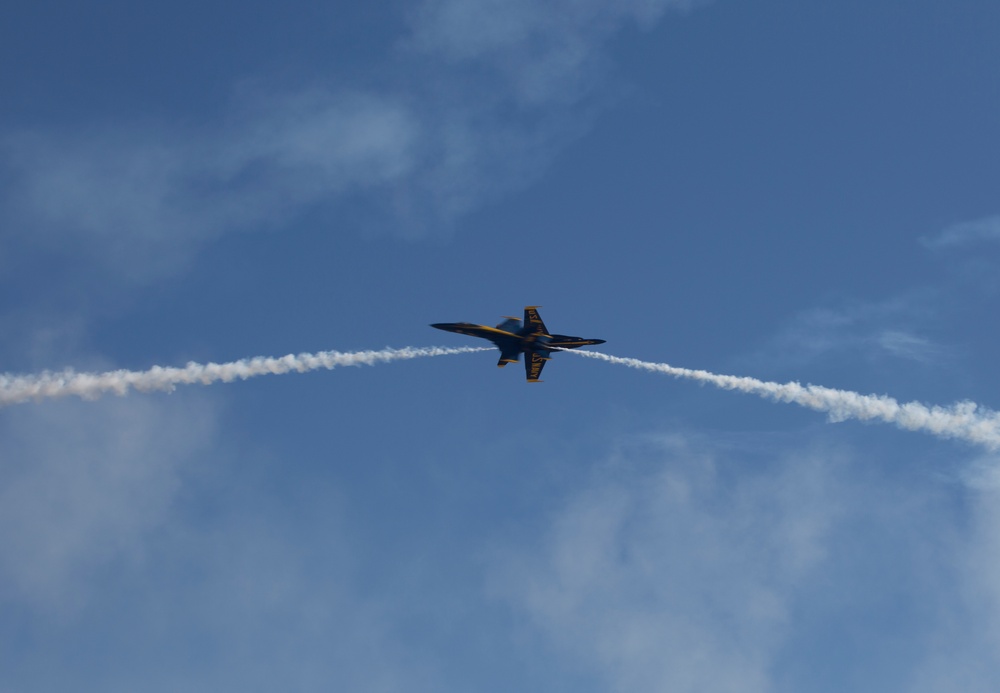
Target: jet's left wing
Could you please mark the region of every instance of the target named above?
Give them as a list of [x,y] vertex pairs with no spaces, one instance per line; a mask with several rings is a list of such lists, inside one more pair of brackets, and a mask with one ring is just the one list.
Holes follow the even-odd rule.
[[525,366],[527,382],[541,382],[539,378],[546,362],[550,359],[536,352],[525,352]]

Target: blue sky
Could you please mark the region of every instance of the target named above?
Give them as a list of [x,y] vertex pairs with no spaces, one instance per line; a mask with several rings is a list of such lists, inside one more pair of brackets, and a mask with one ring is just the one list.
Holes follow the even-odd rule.
[[[51,0],[12,8],[0,27],[0,371],[143,369],[305,351],[473,344],[427,327],[430,322],[492,322],[536,303],[551,330],[607,339],[606,353],[783,382],[791,380],[942,405],[968,399],[998,409],[995,310],[1000,291],[998,7],[986,2],[589,0],[259,4],[83,5]],[[885,425],[830,421],[810,410],[562,354],[534,387],[486,354],[466,354],[87,401],[51,400],[0,409],[0,690],[729,691],[989,691],[1000,674],[1000,479],[995,452]]]

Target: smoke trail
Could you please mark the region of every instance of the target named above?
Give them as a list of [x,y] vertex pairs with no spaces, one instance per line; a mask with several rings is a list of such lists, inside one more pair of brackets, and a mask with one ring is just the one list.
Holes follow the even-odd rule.
[[930,406],[917,402],[900,403],[895,399],[882,395],[867,395],[812,385],[802,385],[797,382],[779,383],[762,381],[754,378],[714,374],[708,371],[674,367],[664,363],[656,363],[586,351],[573,351],[574,354],[640,369],[708,383],[723,389],[741,391],[778,401],[795,403],[811,409],[828,413],[830,420],[836,422],[848,419],[878,420],[894,424],[902,429],[928,432],[939,437],[959,439],[978,444],[992,450],[1000,448],[1000,413],[991,411],[969,401],[959,402],[949,407]]
[[406,347],[401,349],[388,348],[378,351],[343,352],[328,351],[278,357],[255,357],[222,364],[212,363],[202,364],[191,362],[183,367],[154,367],[145,371],[118,370],[101,373],[77,373],[71,370],[30,375],[0,374],[0,406],[48,398],[55,398],[75,395],[85,399],[94,399],[106,393],[125,395],[131,389],[143,392],[154,391],[173,391],[177,385],[200,383],[206,385],[216,382],[228,382],[269,374],[282,374],[294,371],[302,373],[323,368],[330,369],[341,366],[374,365],[380,363],[424,357],[459,354],[488,350],[492,347],[474,347],[452,348],[435,347],[419,348]]

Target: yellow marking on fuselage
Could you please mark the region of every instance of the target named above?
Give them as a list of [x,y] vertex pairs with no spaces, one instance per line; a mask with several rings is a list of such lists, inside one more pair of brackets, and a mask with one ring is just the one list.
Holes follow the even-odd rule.
[[477,325],[473,326],[478,330],[494,333],[500,334],[513,337],[519,337],[516,334],[503,330],[483,325]]

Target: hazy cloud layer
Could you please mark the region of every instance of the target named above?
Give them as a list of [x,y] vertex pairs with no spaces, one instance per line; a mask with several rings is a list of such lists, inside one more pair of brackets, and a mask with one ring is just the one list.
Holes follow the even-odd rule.
[[695,4],[686,0],[546,3],[432,0],[417,7],[411,16],[412,34],[381,69],[380,86],[320,84],[304,89],[265,87],[244,88],[224,120],[197,127],[178,124],[107,123],[68,132],[8,132],[0,140],[0,166],[8,179],[5,221],[22,241],[85,260],[133,281],[145,281],[182,267],[198,244],[234,230],[286,226],[303,214],[353,200],[403,235],[423,234],[530,180],[557,151],[586,127],[589,109],[583,104],[602,81],[605,43],[626,25],[650,26],[669,9],[685,10]]
[[837,485],[820,456],[806,456],[758,478],[735,485],[729,472],[717,466],[714,452],[675,437],[651,446],[631,446],[587,487],[556,510],[550,526],[532,551],[514,551],[516,556],[495,587],[512,601],[573,665],[590,669],[607,683],[596,690],[718,690],[773,691],[773,665],[791,630],[796,590],[822,567],[827,553],[827,533],[841,511]]
[[941,693],[957,689],[974,693],[987,693],[995,688],[1000,672],[1000,588],[1000,489],[997,483],[998,459],[982,460],[974,485],[977,490],[970,500],[968,523],[955,529],[954,553],[944,557],[955,561],[956,582],[942,588],[953,598],[942,613],[940,629],[928,639],[931,644],[925,660],[914,668],[911,690],[917,693]]
[[66,412],[68,405],[40,407],[8,419],[25,434],[9,436],[5,445],[0,513],[0,608],[6,616],[0,630],[0,690],[173,691],[321,690],[331,687],[389,692],[436,690],[433,663],[421,661],[418,651],[401,646],[405,601],[364,585],[357,575],[362,556],[342,518],[346,504],[336,489],[314,483],[291,501],[255,472],[269,461],[266,453],[239,457],[212,448],[211,409],[177,396],[139,402],[113,401]]
[[[1000,536],[995,490],[972,490],[921,480],[865,473],[851,453],[819,449],[775,454],[747,439],[726,442],[673,438],[624,446],[616,458],[558,504],[535,542],[510,550],[491,585],[557,655],[563,667],[601,681],[592,690],[717,691],[839,691],[877,680],[883,689],[928,691],[988,690],[1000,672],[996,546]],[[968,501],[972,510],[968,518],[953,510]]]
[[[138,687],[153,691],[200,690],[227,691],[286,689],[316,691],[331,688],[392,692],[441,690],[434,683],[434,667],[400,644],[400,600],[389,594],[373,593],[360,583],[357,573],[359,557],[341,517],[345,504],[334,488],[325,488],[314,497],[301,498],[293,505],[274,498],[254,482],[233,484],[239,490],[221,489],[208,522],[189,515],[176,516],[174,524],[150,550],[150,556],[130,587],[141,618],[138,628],[127,621],[112,624],[110,639],[125,639],[134,631],[145,640],[164,638],[170,643],[200,642],[205,656],[191,656],[182,650],[163,654],[144,644],[134,649],[140,670],[123,681],[122,690]],[[97,681],[119,675],[123,668],[111,665],[98,670]]]
[[111,562],[131,559],[141,552],[145,536],[163,524],[171,514],[171,505],[193,458],[212,446],[214,412],[211,407],[195,397],[102,402],[98,404],[50,404],[4,413],[0,449],[0,599],[55,611],[74,608],[88,600],[94,573]]

